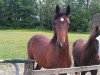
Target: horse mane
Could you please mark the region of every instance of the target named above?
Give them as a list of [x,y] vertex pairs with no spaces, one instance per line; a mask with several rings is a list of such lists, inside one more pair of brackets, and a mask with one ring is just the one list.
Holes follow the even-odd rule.
[[55,30],[52,40],[51,38],[51,43],[56,43],[57,39],[57,35]]
[[[96,36],[96,32],[95,31],[90,35],[89,39],[86,44],[84,45],[83,50],[82,50],[83,52],[82,52],[82,57],[81,57],[81,65],[83,65],[84,66],[85,65],[85,66],[88,65],[88,63],[91,63],[92,60],[95,59],[96,56],[97,54],[97,50],[95,49],[94,43],[93,43]],[[87,62],[89,62],[87,63]]]

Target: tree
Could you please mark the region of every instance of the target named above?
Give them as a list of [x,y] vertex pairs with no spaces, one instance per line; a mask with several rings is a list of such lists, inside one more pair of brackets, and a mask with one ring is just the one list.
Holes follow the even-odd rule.
[[39,6],[38,5],[39,9],[39,14],[38,12],[40,20],[42,26],[45,26],[46,29],[52,29],[53,23],[55,12],[55,7],[58,3],[59,5],[59,0],[41,0],[43,1],[39,0],[38,4]]
[[47,29],[52,29],[54,26],[55,7],[59,4],[61,8],[61,9],[66,8],[67,5],[70,5],[71,9],[71,18],[70,31],[75,31],[82,32],[87,31],[90,26],[90,23],[92,15],[96,14],[94,13],[99,13],[100,11],[100,0],[0,0],[0,26],[6,27],[9,28],[36,28],[36,26],[42,26],[46,28]]

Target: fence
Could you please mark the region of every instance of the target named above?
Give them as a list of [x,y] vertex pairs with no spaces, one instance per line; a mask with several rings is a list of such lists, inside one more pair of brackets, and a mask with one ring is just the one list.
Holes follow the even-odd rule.
[[17,59],[13,59],[9,60],[0,60],[0,63],[10,63],[14,65],[16,70],[16,73],[14,74],[19,75],[19,67],[17,63],[27,63],[25,64],[30,63],[34,62],[32,61],[34,60],[31,60],[27,59],[29,60]]
[[92,70],[96,70],[100,69],[100,65],[86,66],[77,67],[65,68],[49,69],[39,70],[33,70],[33,66],[32,62],[34,61],[30,60],[27,60],[17,59],[14,59],[10,60],[0,60],[0,63],[10,63],[14,64],[16,71],[16,75],[19,75],[19,69],[17,65],[17,63],[26,63],[25,68],[24,72],[25,70],[24,75],[56,75],[68,73],[72,73],[72,74],[76,72],[87,71]]
[[[32,64],[28,64],[26,67],[26,71],[24,72],[27,72],[23,74],[26,75],[56,75],[68,73],[72,73],[72,74],[76,72],[88,71],[92,70],[96,70],[100,69],[100,65],[84,66],[78,67],[64,68],[51,69],[37,70],[31,70],[34,69],[30,66],[32,66]],[[29,74],[27,73],[30,72]]]

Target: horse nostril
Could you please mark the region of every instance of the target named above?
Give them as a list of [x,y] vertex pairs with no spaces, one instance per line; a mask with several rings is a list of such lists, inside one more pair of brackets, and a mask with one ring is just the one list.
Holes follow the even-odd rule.
[[63,47],[63,43],[61,43],[59,44],[61,48]]
[[58,47],[60,48],[64,48],[66,44],[65,42],[61,43],[57,43]]

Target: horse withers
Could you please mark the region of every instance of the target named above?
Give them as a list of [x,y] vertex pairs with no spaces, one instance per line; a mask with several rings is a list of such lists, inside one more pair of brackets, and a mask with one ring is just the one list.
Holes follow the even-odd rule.
[[[87,42],[82,39],[80,39],[76,40],[73,44],[73,49],[72,54],[73,52],[74,63],[75,67],[83,66],[87,66],[100,64],[100,27],[96,26],[94,31],[90,36],[88,41]],[[92,70],[90,71],[92,75],[97,75],[97,70]],[[81,75],[85,75],[86,72],[82,71],[84,72],[81,72]]]
[[[48,69],[53,68],[63,68],[70,67],[71,65],[71,58],[69,52],[69,48],[68,35],[68,31],[70,20],[69,21],[70,10],[70,6],[68,5],[65,13],[60,12],[60,9],[58,5],[56,7],[55,13],[56,11],[55,20],[55,30],[54,35],[52,39],[50,39],[47,37],[43,35],[36,35],[31,38],[28,43],[28,55],[29,59],[34,60],[38,63],[37,64],[36,68],[33,69],[37,70],[41,69],[41,67]],[[33,62],[33,66],[34,68],[34,64]]]

